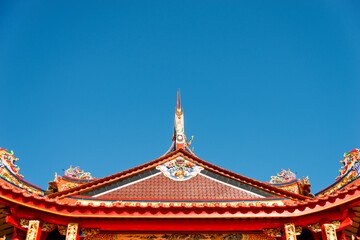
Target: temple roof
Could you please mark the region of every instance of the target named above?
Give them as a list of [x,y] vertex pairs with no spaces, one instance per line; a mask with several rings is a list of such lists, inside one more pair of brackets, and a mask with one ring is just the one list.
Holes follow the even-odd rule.
[[[180,94],[178,94],[178,102],[175,115],[173,144],[169,151],[161,157],[133,168],[99,179],[92,178],[91,174],[71,166],[62,178],[58,176],[49,185],[55,188],[45,191],[25,181],[19,171],[19,167],[14,164],[17,160],[11,151],[0,149],[0,209],[3,205],[4,214],[8,214],[6,221],[26,232],[21,220],[31,219],[35,216],[41,216],[42,220],[62,227],[75,220],[84,228],[101,228],[101,231],[137,231],[140,224],[142,231],[166,231],[182,223],[181,227],[182,231],[205,231],[217,229],[216,231],[264,231],[269,228],[281,228],[285,223],[292,222],[296,225],[309,228],[321,222],[337,222],[340,229],[348,228],[345,232],[348,237],[358,232],[360,208],[360,154],[358,148],[344,155],[343,166],[340,170],[340,175],[335,183],[315,195],[310,194],[310,186],[308,178],[300,180],[288,169],[272,177],[269,184],[249,178],[219,167],[197,157],[189,148],[184,131],[184,122],[180,99]],[[299,184],[308,188],[299,189]],[[290,191],[297,187],[298,191]]]
[[[49,195],[50,198],[62,198],[74,196],[82,196],[96,198],[137,199],[148,200],[205,200],[209,201],[214,200],[226,200],[257,199],[261,200],[277,198],[283,198],[297,200],[302,200],[307,199],[307,197],[281,189],[259,181],[249,178],[243,176],[209,163],[195,156],[184,149],[181,148],[166,155],[137,167],[86,183],[83,185]],[[168,166],[180,159],[185,161],[185,164],[189,164],[194,166],[189,171],[196,167],[201,168],[197,175],[185,177],[167,176],[168,172],[162,172],[161,169],[169,169]],[[171,194],[171,197],[166,197]],[[155,191],[150,193],[151,190]]]
[[241,200],[250,199],[267,200],[277,198],[285,199],[302,200],[308,197],[287,191],[253,179],[242,176],[209,163],[197,157],[189,147],[191,141],[187,142],[184,129],[184,113],[181,105],[180,90],[177,95],[177,103],[175,111],[174,132],[172,139],[173,143],[169,150],[159,158],[136,167],[110,176],[84,183],[80,186],[76,186],[70,189],[59,189],[59,192],[48,195],[50,198],[81,197],[122,200],[126,199],[143,200],[155,200],[159,201],[166,200],[212,201],[223,200]]

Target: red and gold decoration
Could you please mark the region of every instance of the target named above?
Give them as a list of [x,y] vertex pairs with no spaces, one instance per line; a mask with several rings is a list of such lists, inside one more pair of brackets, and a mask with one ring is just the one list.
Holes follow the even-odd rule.
[[50,182],[49,189],[45,191],[24,180],[19,171],[13,152],[0,148],[0,155],[0,237],[4,233],[8,239],[45,240],[50,237],[76,240],[80,238],[88,240],[149,239],[194,239],[230,240],[234,239],[263,240],[281,238],[289,240],[304,239],[323,239],[331,240],[357,238],[360,232],[360,205],[359,150],[355,149],[344,155],[343,164],[337,181],[315,195],[311,194],[309,178],[296,179],[295,174],[289,170],[283,170],[266,183],[238,174],[210,163],[198,157],[189,149],[184,131],[184,118],[179,92],[175,114],[174,133],[171,147],[163,156],[135,167],[98,179],[93,178],[90,173],[84,171],[77,167],[70,166],[61,177],[56,175],[55,180]]

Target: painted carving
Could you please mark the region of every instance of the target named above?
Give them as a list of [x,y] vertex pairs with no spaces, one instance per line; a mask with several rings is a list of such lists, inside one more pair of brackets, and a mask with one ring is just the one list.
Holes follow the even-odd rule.
[[14,163],[19,159],[14,157],[14,155],[13,151],[9,151],[5,149],[0,148],[0,178],[1,178],[17,186],[18,187],[37,194],[42,196],[43,195],[44,195],[43,191],[32,186],[28,184],[23,180],[23,175],[19,174],[20,168]]
[[68,177],[78,179],[85,180],[89,180],[96,179],[92,177],[90,172],[84,172],[84,170],[80,170],[79,166],[75,167],[70,166],[70,168],[66,170],[64,175]]
[[100,233],[100,229],[98,228],[81,228],[80,232],[79,236],[80,234],[80,237],[88,237],[96,235]]
[[324,229],[326,237],[327,240],[337,240],[336,229],[334,225],[332,224],[324,224]]
[[42,231],[46,232],[50,232],[56,228],[56,225],[51,223],[43,223],[41,229]]
[[301,190],[301,194],[305,196],[308,196],[313,198],[316,197],[312,194],[311,193],[311,184],[309,182],[309,177],[307,176],[306,178],[302,177],[301,186],[300,184]]
[[77,239],[78,229],[78,224],[76,223],[69,223],[67,229],[66,236],[66,240],[75,240]]
[[321,227],[320,223],[316,223],[312,224],[308,224],[307,227],[307,228],[313,232],[314,232],[316,233],[321,231]]
[[280,237],[282,236],[282,232],[280,228],[266,228],[268,229],[263,229],[263,231],[267,236],[272,237]]
[[287,223],[284,225],[285,233],[286,240],[296,240],[296,234],[295,225],[292,223]]
[[337,230],[340,226],[341,222],[342,221],[337,220],[333,221],[330,221],[330,223],[334,225]]
[[67,232],[67,227],[68,226],[58,225],[58,230],[60,234],[65,236]]
[[286,170],[282,169],[280,173],[277,174],[277,176],[271,176],[271,179],[269,183],[273,184],[280,183],[286,183],[292,181],[296,179],[296,177],[295,173],[291,172],[290,169]]
[[188,161],[182,157],[177,157],[177,158],[166,163],[156,167],[156,169],[160,170],[164,175],[165,176],[173,180],[178,181],[184,181],[196,176],[202,169],[203,171],[203,167],[198,166],[189,161]]
[[317,194],[318,197],[321,197],[326,194],[331,194],[335,191],[345,186],[356,179],[360,176],[360,156],[359,149],[354,149],[356,150],[351,151],[348,153],[344,153],[344,159],[340,162],[344,164],[344,166],[339,170],[340,174],[336,179],[337,180],[336,184],[320,193]]
[[180,90],[177,94],[177,107],[175,113],[175,120],[174,124],[175,130],[175,140],[176,144],[185,144],[186,138],[185,140],[184,127],[184,123],[183,112],[181,107],[180,92]]
[[302,231],[302,226],[295,226],[295,235],[301,235]]
[[29,223],[26,239],[27,240],[36,240],[38,239],[39,229],[40,222],[37,220],[30,220]]
[[339,179],[346,174],[355,168],[356,172],[357,173],[358,173],[360,156],[359,153],[359,149],[354,149],[356,150],[351,151],[348,153],[344,153],[344,159],[339,163],[342,163],[344,166],[340,168],[339,173],[340,171],[340,176],[339,176],[335,179]]
[[20,225],[20,226],[24,228],[28,228],[29,226],[29,221],[31,220],[27,219],[21,218],[19,219]]
[[5,166],[15,175],[21,178],[23,178],[23,176],[19,174],[20,169],[15,163],[18,159],[13,156],[14,152],[13,151],[9,151],[5,149],[0,148],[0,167],[4,167]]

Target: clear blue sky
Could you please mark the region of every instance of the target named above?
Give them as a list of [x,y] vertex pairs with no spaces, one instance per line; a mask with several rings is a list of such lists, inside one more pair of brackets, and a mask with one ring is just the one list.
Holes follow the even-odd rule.
[[198,157],[224,168],[261,181],[267,181],[283,168],[289,168],[300,177],[309,176],[314,193],[335,181],[343,154],[360,146],[360,115],[359,111],[360,63],[360,1],[42,1],[0,1],[0,74],[1,92],[0,147],[14,150],[20,170],[28,181],[45,188],[56,172],[60,173],[71,165],[78,166],[99,178],[127,169],[160,157],[170,147],[173,130],[173,120],[176,103],[176,92],[180,87],[185,117],[185,130],[188,137],[194,135],[193,146]]

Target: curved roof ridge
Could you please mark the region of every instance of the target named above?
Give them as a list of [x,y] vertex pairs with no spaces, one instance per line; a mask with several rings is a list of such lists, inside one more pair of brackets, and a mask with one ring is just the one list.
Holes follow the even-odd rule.
[[199,158],[184,149],[180,148],[166,155],[164,155],[159,158],[138,166],[106,177],[98,179],[92,182],[87,183],[80,186],[63,191],[55,193],[48,195],[48,197],[53,198],[63,198],[68,196],[86,192],[93,189],[116,181],[124,178],[129,177],[147,170],[162,164],[169,160],[169,158],[175,157],[178,155],[182,154],[189,158],[196,163],[200,165],[225,177],[244,183],[271,193],[296,200],[303,200],[308,199],[308,197],[277,188],[266,183],[250,178],[244,176],[225,169],[217,166]]

